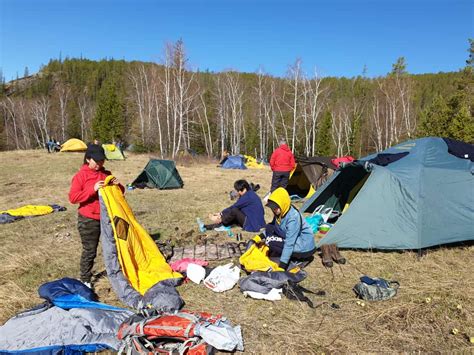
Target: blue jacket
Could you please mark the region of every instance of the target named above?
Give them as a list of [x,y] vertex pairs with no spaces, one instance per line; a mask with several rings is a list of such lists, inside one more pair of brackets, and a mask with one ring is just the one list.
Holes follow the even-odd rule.
[[293,252],[302,253],[311,251],[315,249],[315,244],[312,229],[302,216],[298,210],[291,206],[288,212],[281,220],[279,226],[285,234],[283,250],[279,261],[282,263],[288,264]]
[[257,194],[253,190],[249,190],[244,194],[231,206],[227,208],[222,211],[223,212],[232,208],[238,208],[246,217],[243,229],[250,232],[257,232],[265,226],[264,213],[264,209],[261,201]]

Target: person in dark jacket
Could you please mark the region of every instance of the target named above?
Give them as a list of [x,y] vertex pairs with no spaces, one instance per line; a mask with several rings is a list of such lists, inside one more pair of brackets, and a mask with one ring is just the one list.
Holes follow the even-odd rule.
[[238,195],[238,199],[234,204],[218,213],[211,214],[209,217],[213,223],[212,224],[204,225],[198,217],[198,223],[200,231],[202,232],[223,226],[227,227],[233,225],[240,225],[245,231],[256,232],[265,226],[264,213],[264,209],[261,200],[246,180],[237,180],[234,184],[234,188]]
[[[84,162],[81,168],[73,177],[69,193],[69,201],[74,204],[79,204],[78,215],[78,230],[81,238],[82,246],[82,251],[80,263],[80,278],[82,282],[91,287],[92,270],[97,252],[100,234],[100,207],[98,191],[104,184],[105,178],[112,173],[104,169],[105,154],[104,150],[101,146],[94,144],[89,144],[84,157]],[[120,186],[123,193],[124,187],[119,183],[117,179],[113,179],[112,183]]]
[[295,159],[285,140],[281,138],[279,142],[279,146],[272,154],[270,160],[270,166],[273,172],[270,192],[273,192],[276,188],[281,187],[286,188],[288,184],[290,173],[295,167]]

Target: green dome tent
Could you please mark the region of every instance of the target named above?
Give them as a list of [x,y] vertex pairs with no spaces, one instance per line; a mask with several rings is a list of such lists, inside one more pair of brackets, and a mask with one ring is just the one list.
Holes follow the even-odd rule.
[[[303,205],[301,212],[313,212],[318,206],[323,205],[342,212],[335,224],[321,240],[319,244],[330,244],[334,243],[343,248],[380,249],[417,249],[457,242],[474,240],[474,146],[464,143],[442,138],[423,138],[406,142],[342,167]],[[461,148],[462,154],[454,155],[453,144]]]
[[143,171],[139,175],[130,185],[140,188],[146,188],[169,189],[182,188],[184,184],[175,165],[175,161],[168,160],[150,159]]

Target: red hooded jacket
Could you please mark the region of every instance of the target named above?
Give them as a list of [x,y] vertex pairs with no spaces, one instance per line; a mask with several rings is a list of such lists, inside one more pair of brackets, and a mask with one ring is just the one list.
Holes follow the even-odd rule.
[[270,160],[270,166],[272,171],[283,172],[290,172],[295,166],[295,160],[293,155],[289,147],[285,144],[281,144],[272,154]]
[[[73,177],[69,193],[69,201],[73,204],[79,203],[78,213],[82,216],[96,220],[100,220],[100,206],[98,192],[93,189],[96,182],[103,180],[112,173],[102,168],[98,171],[90,169],[87,164],[84,164],[77,173]],[[123,185],[119,185],[123,192],[124,190]]]

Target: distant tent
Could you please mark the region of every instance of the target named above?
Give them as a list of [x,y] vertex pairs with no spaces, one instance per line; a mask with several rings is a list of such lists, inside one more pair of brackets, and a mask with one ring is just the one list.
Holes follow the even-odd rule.
[[82,140],[74,138],[71,138],[62,144],[60,152],[84,152],[87,150],[87,146]]
[[244,157],[242,156],[228,156],[226,160],[222,165],[221,167],[225,169],[247,169],[244,162]]
[[174,161],[168,160],[150,159],[144,170],[139,175],[130,185],[140,188],[146,188],[169,189],[182,188],[184,184],[176,168]]
[[117,145],[111,144],[103,144],[102,146],[104,149],[106,157],[109,160],[123,160],[125,159],[122,153],[118,147],[115,146]]
[[301,212],[313,212],[317,206],[323,205],[342,212],[335,224],[321,240],[319,245],[336,243],[339,247],[370,249],[417,249],[463,241],[474,240],[474,165],[469,156],[474,147],[467,143],[456,142],[466,153],[460,154],[463,158],[450,154],[446,140],[431,137],[408,141],[390,148],[384,151],[345,165],[335,172],[332,176],[301,208]]
[[248,168],[262,169],[266,167],[265,166],[263,163],[264,162],[258,162],[256,158],[252,156],[246,155],[244,155],[245,159],[245,166]]
[[296,166],[290,177],[287,188],[289,195],[293,198],[300,198],[298,199],[308,198],[332,175],[336,168],[331,161],[331,157],[316,157],[298,157]]

